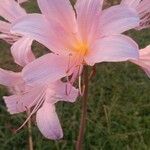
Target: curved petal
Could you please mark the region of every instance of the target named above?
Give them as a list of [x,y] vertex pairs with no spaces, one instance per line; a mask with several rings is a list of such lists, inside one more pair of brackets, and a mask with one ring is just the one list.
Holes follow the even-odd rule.
[[[46,92],[46,101],[49,103],[55,103],[59,101],[75,102],[78,96],[78,89],[77,89],[71,85],[68,85],[68,83],[63,83],[63,82],[59,80],[60,81],[53,82],[55,83],[50,84]],[[68,88],[71,88],[68,93],[67,88],[67,86],[71,86]]]
[[142,2],[138,5],[137,10],[139,14],[140,20],[140,24],[138,28],[136,29],[141,30],[142,29],[149,28],[150,26],[150,1],[148,0],[142,0],[144,1],[140,1]]
[[148,0],[122,0],[121,5],[127,6],[136,10],[140,18],[140,22],[139,27],[138,25],[136,29],[140,30],[145,28],[149,28],[150,26],[150,1]]
[[[55,88],[55,95],[56,93],[57,97],[60,97],[60,100],[63,101],[71,102],[75,102],[78,96],[79,92],[79,90],[74,87],[69,83],[64,83],[60,81],[58,81],[54,84],[56,84],[54,90]],[[70,91],[67,91],[67,87],[68,85],[70,89],[68,90]]]
[[16,73],[11,71],[5,70],[0,68],[0,84],[6,86],[10,87],[15,86],[18,82],[22,81],[21,76],[21,74],[20,73]]
[[13,44],[11,48],[11,52],[14,58],[15,62],[21,66],[24,66],[33,61],[35,58],[34,54],[32,52],[31,48],[32,42],[33,40],[29,38],[23,37],[18,40],[18,41]]
[[37,113],[36,118],[37,125],[39,129],[44,136],[49,139],[57,140],[62,138],[63,136],[63,132],[58,118],[57,114],[55,110],[55,106],[49,103],[44,102],[43,106],[39,109]]
[[133,8],[136,8],[139,4],[141,1],[142,0],[122,0],[121,3],[123,5],[129,6]]
[[20,113],[26,111],[30,108],[34,106],[38,101],[39,100],[38,97],[40,97],[42,95],[42,91],[41,88],[32,88],[32,90],[28,91],[23,91],[23,93],[21,94],[9,96],[4,96],[5,103],[7,107],[9,113],[12,114]]
[[14,38],[13,37],[10,33],[10,25],[11,27],[10,23],[8,23],[4,21],[1,21],[0,19],[0,39],[2,39],[8,42],[9,43],[8,41],[10,41]]
[[19,2],[17,3],[21,3],[20,4],[28,1],[29,0],[16,0]]
[[149,78],[150,76],[150,46],[146,47],[145,49],[141,49],[140,51],[139,58],[138,60],[131,60],[131,62],[132,62],[140,66],[141,66],[141,67],[147,74]]
[[145,14],[146,16],[146,13],[150,13],[150,2],[149,4],[150,1],[148,0],[142,0],[137,7],[137,11],[138,11],[140,15],[144,15]]
[[139,50],[137,45],[133,40],[126,36],[121,35],[118,35],[114,36],[110,36],[102,38],[96,41],[87,55],[85,59],[88,64],[93,65],[96,63],[103,62],[115,62],[126,61],[130,59],[138,59],[139,57]]
[[4,21],[1,21],[0,19],[0,32],[3,33],[10,33],[10,23],[8,23]]
[[114,35],[117,34],[122,33],[126,31],[136,27],[139,26],[139,20],[140,22],[137,12],[132,9],[131,9],[128,7],[123,6],[119,5],[116,6],[113,6],[109,8],[104,10],[101,15],[100,20],[99,32],[100,36]]
[[40,8],[42,12],[49,21],[51,24],[51,21],[55,20],[62,25],[62,26],[65,30],[70,32],[71,33],[75,33],[77,29],[76,24],[76,20],[74,11],[71,5],[69,0],[38,0],[38,3]]
[[52,51],[59,54],[64,54],[66,55],[68,48],[69,50],[70,43],[74,41],[74,39],[71,39],[67,34],[59,25],[52,21],[52,22],[53,23],[49,24],[46,18],[39,14],[32,14],[30,15],[25,16],[27,17],[23,17],[15,22],[13,26],[11,31],[12,33],[24,35],[32,38],[41,43]]
[[4,18],[10,22],[12,22],[21,17],[26,15],[26,13],[24,9],[16,2],[13,0],[1,0],[0,3],[0,16]]
[[12,35],[14,34],[5,33],[4,34],[0,34],[0,39],[2,39],[6,41],[8,43],[12,45],[14,42],[18,40],[18,36]]
[[75,8],[77,12],[77,20],[79,31],[81,35],[80,35],[83,41],[86,42],[91,42],[97,37],[97,33],[99,22],[103,0],[77,0],[77,2],[75,6]]
[[32,85],[42,84],[43,85],[51,83],[64,77],[68,74],[72,73],[70,72],[68,72],[67,68],[69,61],[69,57],[65,57],[57,55],[50,53],[51,54],[47,54],[37,59],[24,67],[22,74],[23,74],[23,77],[27,84]]

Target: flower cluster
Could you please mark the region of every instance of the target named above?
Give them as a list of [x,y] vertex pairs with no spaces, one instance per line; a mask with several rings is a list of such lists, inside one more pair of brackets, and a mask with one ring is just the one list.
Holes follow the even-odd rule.
[[[150,27],[150,4],[149,0],[123,0],[120,4],[104,9],[103,6],[103,0],[78,0],[73,8],[69,0],[37,0],[41,13],[28,14],[20,5],[23,2],[28,0],[5,0],[0,2],[0,16],[4,19],[0,21],[0,38],[11,44],[11,53],[15,62],[22,67],[22,72],[14,72],[2,69],[0,69],[0,84],[12,89],[12,95],[3,97],[9,112],[12,114],[20,113],[28,110],[32,107],[32,111],[23,125],[24,125],[33,114],[36,113],[36,120],[38,128],[45,137],[51,139],[59,139],[63,137],[63,133],[55,108],[55,104],[59,101],[75,102],[75,101],[80,94],[78,87],[74,87],[75,80],[78,80],[83,70],[84,66],[93,66],[97,63],[106,62],[116,62],[129,61],[142,67],[146,73],[150,76],[150,47],[139,50],[138,44],[128,36],[122,33],[131,29],[139,30]],[[31,47],[34,40],[42,44],[50,50],[49,53],[37,58],[35,57]]]

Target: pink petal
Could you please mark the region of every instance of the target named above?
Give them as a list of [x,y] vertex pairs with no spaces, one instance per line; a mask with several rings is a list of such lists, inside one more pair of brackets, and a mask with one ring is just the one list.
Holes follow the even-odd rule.
[[[67,68],[69,61],[69,57],[61,56],[50,53],[51,54],[47,54],[37,59],[26,66],[25,67],[23,70],[23,77],[26,82],[30,85],[45,84],[51,83],[64,77],[67,75]],[[69,75],[69,72],[68,73]]]
[[34,14],[30,15],[25,16],[27,17],[22,17],[22,18],[15,22],[12,28],[12,33],[24,35],[32,38],[43,44],[45,46],[54,52],[57,53],[61,54],[66,55],[67,52],[71,44],[70,43],[74,42],[74,37],[73,39],[64,31],[62,27],[61,27],[54,21],[51,22],[51,24],[41,15],[37,14]]
[[146,47],[145,49],[141,49],[140,52],[139,59],[137,60],[132,60],[130,61],[142,67],[145,72],[147,73],[148,77],[150,77],[150,46]]
[[4,70],[0,68],[0,84],[6,86],[11,87],[16,85],[17,83],[21,81],[21,74],[20,73],[16,73],[11,71]]
[[0,16],[2,16],[2,17],[10,22],[12,22],[21,17],[26,15],[26,13],[24,9],[16,2],[13,0],[1,0],[0,3]]
[[39,95],[42,95],[42,89],[40,88],[32,88],[31,90],[27,91],[23,91],[23,93],[22,94],[18,94],[10,96],[5,96],[4,99],[9,113],[13,114],[20,113],[26,111],[37,103],[39,99],[37,98],[41,96]]
[[45,102],[42,107],[38,110],[36,117],[36,119],[37,125],[39,129],[44,136],[49,139],[57,140],[63,137],[63,132],[58,118],[57,114],[55,110],[55,106],[49,103],[47,103]]
[[15,62],[21,66],[24,66],[29,63],[32,62],[35,58],[34,54],[32,52],[31,48],[32,42],[33,40],[29,38],[24,37],[22,38],[21,38],[16,42],[12,45],[11,50],[11,52],[15,60]]
[[140,19],[140,22],[139,27],[138,25],[136,29],[140,30],[145,28],[149,28],[150,26],[150,1],[148,0],[130,0],[132,1],[128,0],[122,0],[121,5],[127,6],[131,8],[131,9],[135,9],[136,10],[138,14]]
[[10,33],[10,23],[5,22],[0,20],[0,32],[5,33]]
[[99,30],[100,32],[100,36],[105,36],[114,34],[118,34],[126,31],[136,27],[139,25],[139,19],[138,14],[134,10],[127,7],[122,6],[120,5],[116,5],[118,6],[113,6],[109,8],[104,10],[100,18],[100,26]]
[[101,10],[103,2],[103,0],[77,0],[76,6],[75,6],[77,13],[77,20],[79,31],[81,35],[80,35],[83,41],[85,42],[89,41],[87,42],[92,42],[92,40],[93,40],[97,37],[97,33],[99,22]]
[[144,14],[149,13],[150,13],[150,1],[148,0],[142,0],[137,7],[137,11],[138,11],[140,15],[144,13]]
[[2,39],[6,41],[9,39],[13,40],[11,39],[14,37],[11,37],[10,32],[10,23],[8,23],[4,21],[1,21],[0,19],[0,39]]
[[[77,89],[68,83],[64,83],[59,81],[56,82],[55,92],[58,97],[61,97],[61,100],[64,101],[71,102],[75,102],[78,96],[79,91],[77,90],[79,89]],[[67,87],[68,85],[70,89],[67,91]]]
[[21,3],[20,4],[28,1],[29,0],[16,0],[19,2],[17,3]]
[[2,39],[6,41],[8,43],[12,45],[17,39],[18,41],[18,37],[12,34],[0,34],[0,39]]
[[76,28],[76,20],[74,11],[71,5],[69,0],[38,0],[38,3],[40,8],[42,12],[49,21],[51,24],[51,21],[55,20],[56,21],[61,24],[63,28],[67,31],[69,31],[71,33],[75,33],[77,29]]
[[123,5],[129,6],[135,8],[136,8],[141,1],[142,0],[122,0],[121,3]]
[[138,28],[137,29],[139,30],[147,28],[150,28],[150,1],[148,0],[142,0],[144,1],[140,1],[142,2],[138,5],[137,10],[139,14],[140,20],[140,24]]
[[[71,85],[67,85],[69,84],[67,83],[63,83],[63,82],[59,80],[60,81],[53,82],[55,83],[50,84],[46,92],[46,101],[49,103],[55,103],[59,101],[75,102],[78,96],[78,89],[77,89]],[[67,86],[69,86],[69,88],[72,88],[68,90],[70,91],[67,91]]]
[[11,34],[10,31],[11,27],[11,23],[6,22],[4,21],[0,21],[0,39],[2,39],[9,43],[10,44],[14,43],[14,41],[15,41],[19,38],[16,36]]
[[130,59],[138,59],[139,57],[139,55],[138,50],[139,50],[137,45],[133,40],[126,36],[121,35],[118,35],[114,36],[110,36],[102,38],[96,41],[94,45],[91,48],[91,49],[87,55],[87,56],[85,59],[88,64],[92,65],[96,63],[103,62],[115,62],[126,61]]

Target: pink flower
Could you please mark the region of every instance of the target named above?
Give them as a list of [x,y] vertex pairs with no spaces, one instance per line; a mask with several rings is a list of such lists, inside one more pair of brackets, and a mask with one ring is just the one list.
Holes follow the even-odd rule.
[[52,139],[58,139],[62,138],[63,134],[63,132],[57,115],[55,109],[55,103],[59,101],[61,101],[74,102],[76,99],[78,95],[78,90],[73,87],[72,86],[72,91],[68,94],[66,93],[66,89],[67,83],[64,83],[60,81],[57,81],[53,83],[49,82],[46,83],[48,84],[32,87],[25,84],[21,76],[21,73],[15,73],[13,72],[0,69],[0,84],[1,84],[8,87],[8,88],[13,89],[13,95],[9,96],[5,96],[4,99],[7,106],[8,110],[11,114],[14,114],[26,111],[31,108],[33,107],[33,110],[28,118],[24,123],[23,126],[31,116],[32,115],[37,111],[36,118],[37,125],[42,134],[47,138]]
[[140,55],[138,60],[136,60],[130,61],[138,65],[145,71],[149,78],[150,76],[150,45],[145,48],[140,50]]
[[137,25],[137,29],[140,30],[145,28],[149,28],[150,26],[150,1],[148,0],[122,0],[121,5],[127,6],[137,11],[138,14],[140,18],[140,23],[138,27]]
[[2,0],[4,1],[0,1],[0,16],[9,22],[4,21],[0,21],[0,38],[5,40],[6,41],[11,44],[13,44],[11,48],[11,52],[14,58],[16,63],[22,66],[24,66],[29,62],[30,62],[35,59],[35,58],[31,50],[31,45],[33,40],[29,37],[25,36],[27,37],[21,35],[11,34],[10,31],[12,23],[13,23],[20,18],[27,15],[27,14],[25,11],[16,1],[12,0]]
[[122,33],[139,25],[139,18],[136,12],[127,7],[119,5],[111,7],[107,9],[103,10],[102,9],[103,0],[78,0],[75,6],[77,18],[72,7],[68,0],[38,0],[39,6],[44,16],[37,14],[28,15],[22,18],[15,22],[12,28],[12,33],[16,33],[31,37],[41,43],[47,47],[53,52],[59,55],[46,55],[41,58],[37,59],[33,62],[26,66],[23,70],[23,78],[28,84],[33,85],[43,83],[49,81],[49,80],[54,81],[66,76],[73,74],[73,78],[78,75],[81,71],[83,65],[93,65],[100,62],[117,62],[124,61],[132,59],[138,59],[138,51],[139,49],[136,43],[130,38],[122,34]]
[[4,21],[0,21],[0,29],[1,35],[0,33],[0,38],[5,39],[7,42],[12,43],[18,39],[18,36],[14,35],[13,35],[10,33],[11,23],[22,17],[26,15],[26,13],[24,9],[20,7],[20,5],[16,2],[13,0],[7,0],[3,1],[0,1],[0,16],[9,22]]

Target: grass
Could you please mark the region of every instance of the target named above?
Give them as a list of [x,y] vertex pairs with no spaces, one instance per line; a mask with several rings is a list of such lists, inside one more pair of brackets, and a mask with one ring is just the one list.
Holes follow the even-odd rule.
[[[90,83],[90,87],[88,109],[88,120],[84,143],[84,150],[150,150],[150,81],[141,69],[135,65],[128,62],[123,63],[104,63],[97,65],[97,73]],[[64,132],[64,138],[59,141],[51,141],[44,138],[40,133],[35,125],[33,116],[33,134],[34,150],[74,150],[75,141],[78,134],[80,115],[81,103],[79,99],[77,102],[73,104],[61,102],[57,104],[57,109],[62,125]],[[16,134],[15,130],[22,124],[25,119],[25,114],[21,114],[12,116],[7,112],[3,101],[2,96],[9,94],[5,88],[0,86],[0,150],[28,150],[28,132],[26,127]],[[18,70],[10,55],[9,46],[4,42],[0,40],[0,67],[13,70]],[[150,34],[150,30],[146,30],[139,32],[132,32],[128,33],[140,44],[140,48],[149,44]],[[34,11],[38,8],[35,3],[29,2],[26,6],[30,12]],[[43,48],[43,46],[36,44],[32,47],[36,52]]]

